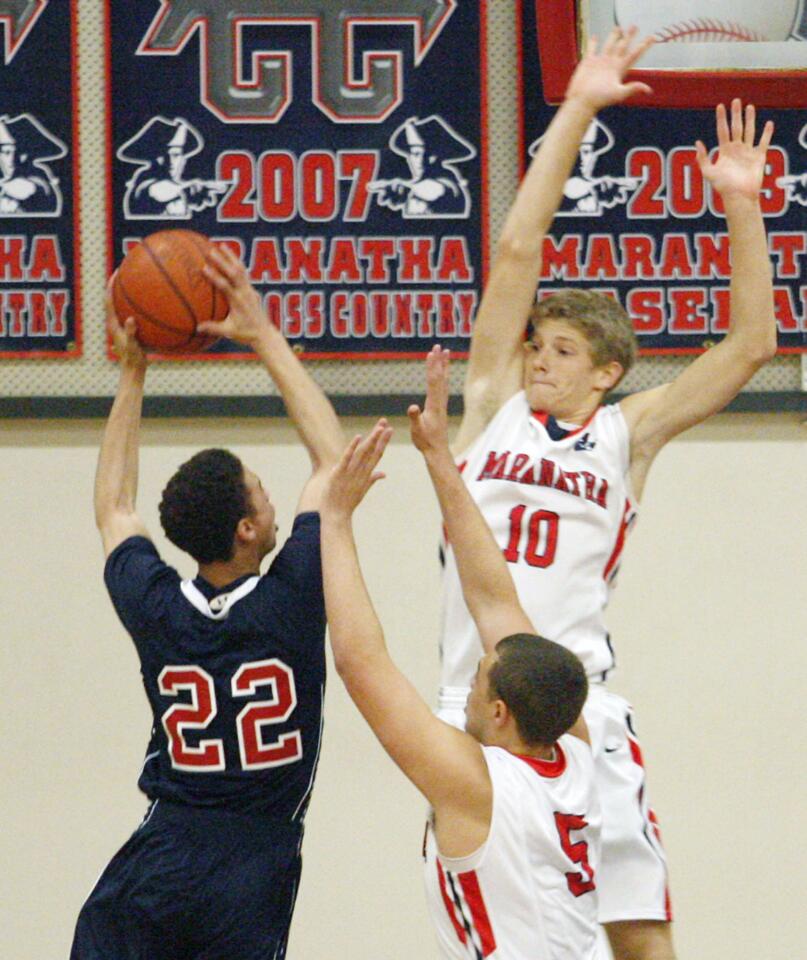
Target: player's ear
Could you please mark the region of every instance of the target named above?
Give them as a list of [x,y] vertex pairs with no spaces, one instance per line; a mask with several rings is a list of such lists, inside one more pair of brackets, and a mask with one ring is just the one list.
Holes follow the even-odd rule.
[[245,545],[251,543],[256,538],[256,531],[255,526],[251,518],[247,516],[241,518],[238,522],[235,532],[235,540]]
[[504,701],[500,699],[493,700],[493,721],[496,727],[499,728],[503,727],[511,715],[509,708]]
[[605,393],[611,390],[619,381],[624,373],[624,368],[618,361],[612,360],[596,369],[595,385]]

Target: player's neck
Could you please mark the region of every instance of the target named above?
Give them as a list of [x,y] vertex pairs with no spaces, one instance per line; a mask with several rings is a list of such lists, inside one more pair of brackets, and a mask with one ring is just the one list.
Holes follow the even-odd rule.
[[594,414],[602,402],[602,395],[598,393],[594,396],[590,397],[584,402],[578,405],[566,407],[562,409],[553,409],[545,411],[551,416],[562,426],[566,428],[578,428],[585,424]]
[[555,745],[531,744],[526,742],[520,737],[515,729],[501,729],[495,739],[487,740],[486,745],[499,746],[516,755],[551,761],[556,758]]
[[507,748],[510,752],[524,757],[528,757],[544,761],[551,761],[555,760],[557,756],[556,749],[554,744],[547,745],[539,744],[527,744],[519,738],[517,742]]
[[206,564],[199,564],[198,575],[216,588],[221,588],[244,576],[259,574],[260,562],[253,557],[237,556],[227,561],[218,561]]

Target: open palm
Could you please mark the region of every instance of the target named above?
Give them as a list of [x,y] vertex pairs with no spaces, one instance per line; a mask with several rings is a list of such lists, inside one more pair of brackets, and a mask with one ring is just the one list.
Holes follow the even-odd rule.
[[740,99],[733,99],[731,106],[731,120],[730,125],[725,106],[720,103],[716,109],[716,122],[719,153],[714,160],[710,159],[705,146],[701,141],[697,141],[696,146],[699,165],[703,175],[723,197],[739,196],[754,199],[758,197],[764,176],[767,150],[775,128],[771,120],[766,123],[758,143],[754,146],[756,121],[754,105],[749,104],[743,109]]
[[601,50],[597,50],[598,42],[595,37],[590,38],[585,54],[571,78],[567,92],[567,99],[576,99],[584,101],[597,111],[603,107],[621,102],[638,92],[650,93],[651,89],[647,84],[636,81],[628,83],[623,82],[625,75],[653,43],[653,38],[649,37],[634,45],[637,29],[633,27],[626,31],[615,28],[604,43]]

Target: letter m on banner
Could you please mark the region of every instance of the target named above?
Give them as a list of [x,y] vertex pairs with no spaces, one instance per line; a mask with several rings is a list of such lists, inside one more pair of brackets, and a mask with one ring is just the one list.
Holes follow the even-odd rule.
[[200,101],[220,120],[230,123],[276,123],[288,108],[292,95],[292,56],[289,50],[255,50],[246,64],[244,30],[251,26],[310,26],[312,35],[312,100],[330,120],[339,123],[381,123],[403,100],[403,71],[401,50],[376,50],[364,52],[361,77],[354,70],[354,27],[412,24],[415,34],[415,66],[422,61],[457,6],[457,0],[347,0],[342,4],[321,0],[244,0],[230,3],[219,0],[163,0],[138,49],[138,55],[178,55],[197,29],[200,37]]

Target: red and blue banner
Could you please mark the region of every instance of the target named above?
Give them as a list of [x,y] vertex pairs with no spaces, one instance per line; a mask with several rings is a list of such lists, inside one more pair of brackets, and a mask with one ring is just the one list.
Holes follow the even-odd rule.
[[0,358],[77,357],[81,354],[79,253],[79,168],[77,112],[77,0],[58,2],[47,0],[0,0],[0,227]]
[[[563,287],[596,289],[616,296],[632,317],[642,354],[684,354],[702,351],[727,331],[730,324],[730,249],[720,197],[704,182],[696,159],[695,140],[702,139],[708,146],[716,143],[713,109],[654,109],[625,106],[604,110],[588,128],[551,233],[545,241],[541,295]],[[769,154],[761,201],[774,275],[775,303],[780,352],[807,352],[807,115],[804,111],[766,108],[759,111],[758,130],[767,119],[773,119],[777,127]],[[536,10],[543,0],[521,0],[521,157],[525,169],[555,111],[544,96],[540,56],[546,61],[558,41],[543,18],[537,23]]]
[[[245,263],[270,317],[308,358],[381,358],[421,357],[436,340],[462,354],[466,352],[484,278],[486,248],[485,3],[456,0],[240,0],[151,0],[109,3],[110,109],[110,260],[117,265],[131,243],[156,230],[184,226],[231,245]],[[205,357],[244,355],[238,346],[220,342]]]

